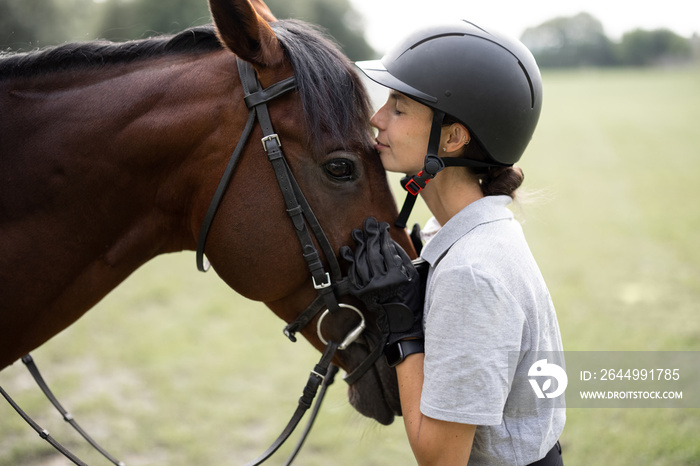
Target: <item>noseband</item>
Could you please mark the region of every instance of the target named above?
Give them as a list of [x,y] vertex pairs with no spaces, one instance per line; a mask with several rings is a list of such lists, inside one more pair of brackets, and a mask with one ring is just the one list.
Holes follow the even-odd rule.
[[[267,107],[268,102],[296,88],[296,79],[291,77],[263,89],[251,64],[242,60],[237,60],[239,73],[245,95],[244,100],[249,110],[249,116],[243,132],[227,165],[203,220],[198,239],[196,257],[197,268],[201,271],[208,271],[209,264],[204,255],[207,236],[217,210],[225,193],[239,158],[257,119],[263,132],[262,144],[273,167],[285,204],[301,246],[303,256],[311,273],[313,285],[317,292],[317,297],[296,319],[284,328],[284,333],[292,342],[296,341],[295,334],[311,322],[321,311],[325,310],[318,320],[317,327],[318,337],[326,346],[318,363],[311,372],[295,412],[282,433],[264,453],[246,466],[252,466],[260,464],[269,458],[288,438],[312,403],[320,387],[320,392],[307,425],[292,453],[285,464],[290,464],[300,449],[314,421],[327,387],[331,384],[338,369],[331,362],[336,352],[345,349],[357,340],[367,326],[362,311],[348,304],[338,302],[338,296],[348,294],[348,278],[342,276],[341,269],[332,247],[292,173],[283,154],[279,136],[274,132]],[[31,355],[21,358],[43,392],[64,418],[95,448],[112,463],[118,466],[125,465],[98,445],[77,423],[71,414],[62,407],[44,381]],[[323,336],[321,325],[326,316],[339,314],[344,309],[360,315],[360,324],[348,333],[342,342],[327,341]],[[77,465],[85,464],[52,437],[26,414],[0,386],[0,393],[38,434],[61,453]],[[351,372],[343,378],[349,384],[353,384],[376,362],[383,352],[387,337],[381,336],[370,354]],[[314,242],[313,237],[319,245],[331,269],[326,271]]]

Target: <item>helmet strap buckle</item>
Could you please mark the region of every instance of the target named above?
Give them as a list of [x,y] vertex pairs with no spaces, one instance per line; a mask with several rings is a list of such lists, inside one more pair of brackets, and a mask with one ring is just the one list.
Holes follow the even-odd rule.
[[404,177],[402,180],[402,185],[409,194],[415,196],[426,186],[429,181],[435,177],[438,172],[445,168],[445,162],[439,157],[432,154],[427,154],[425,160],[423,169],[416,175],[408,177]]

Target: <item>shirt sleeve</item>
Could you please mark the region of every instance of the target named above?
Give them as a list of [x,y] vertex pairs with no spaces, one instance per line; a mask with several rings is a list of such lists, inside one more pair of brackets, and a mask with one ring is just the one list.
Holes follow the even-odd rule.
[[424,381],[421,403],[421,410],[424,415],[441,420],[478,425],[497,425],[501,423],[504,408],[509,392],[526,325],[525,315],[516,300],[501,282],[487,273],[469,266],[458,266],[445,269],[437,268],[431,281],[431,301],[426,303]]

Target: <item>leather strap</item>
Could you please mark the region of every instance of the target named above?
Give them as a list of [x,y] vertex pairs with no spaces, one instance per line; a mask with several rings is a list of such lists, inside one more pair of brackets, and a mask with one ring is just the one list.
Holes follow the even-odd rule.
[[[205,263],[204,252],[208,233],[216,213],[225,193],[241,155],[244,147],[250,136],[256,120],[256,106],[260,105],[262,109],[266,103],[296,88],[295,77],[291,77],[274,84],[263,90],[258,89],[254,94],[248,94],[244,82],[244,89],[246,93],[244,100],[249,110],[249,115],[245,127],[231,156],[208,208],[199,233],[196,255],[197,270],[204,272],[208,270],[209,264]],[[246,70],[245,76],[241,72],[241,82],[246,79],[250,86],[251,78]],[[253,70],[253,82],[258,83]],[[242,60],[238,60],[239,65]]]
[[40,426],[23,411],[5,391],[1,386],[0,389],[0,393],[23,419],[37,432],[41,438],[45,440],[58,451],[75,464],[81,466],[87,466],[87,464],[83,462],[52,437],[46,429],[44,429]]
[[343,377],[344,381],[349,385],[351,385],[361,378],[374,364],[384,353],[384,351],[387,339],[387,335],[382,334],[379,341],[376,344],[374,348],[370,353],[351,373],[347,374]]
[[225,193],[244,146],[248,139],[253,128],[256,118],[256,114],[254,110],[250,110],[247,122],[217,187],[204,218],[199,234],[196,253],[196,263],[199,271],[206,272],[209,268],[209,263],[205,264],[204,252],[208,233],[216,213]]
[[339,370],[338,366],[331,364],[322,384],[315,404],[303,432],[302,432],[298,441],[293,451],[287,459],[283,466],[289,466],[301,449],[309,433],[318,414],[324,396],[327,389],[334,381],[335,376]]
[[[267,107],[264,99],[248,99],[252,101],[261,101],[254,109],[257,113],[257,118],[264,136],[263,144],[276,176],[289,215],[291,219],[302,248],[302,252],[312,276],[314,284],[319,293],[323,296],[328,308],[332,313],[338,311],[339,307],[331,286],[333,279],[340,280],[340,268],[329,242],[306,200],[287,163],[281,148],[281,143],[273,128]],[[239,59],[238,66],[244,91],[247,97],[257,94],[261,89],[252,65]],[[316,239],[323,249],[334,276],[333,278],[326,272],[306,223],[317,225],[313,229]],[[290,85],[285,85],[280,89],[287,89]]]
[[[246,466],[257,466],[262,463],[275,453],[280,446],[284,443],[294,430],[301,419],[310,406],[320,386],[325,380],[329,373],[329,367],[331,367],[331,361],[338,348],[338,344],[331,341],[326,347],[319,362],[310,373],[307,383],[299,400],[297,409],[283,431],[268,449],[256,459],[246,464]],[[291,461],[296,454],[294,451]]]
[[433,170],[427,169],[431,158],[438,158],[436,155],[439,149],[442,124],[445,113],[434,108],[433,117],[424,168],[416,175],[409,178],[407,182],[402,181],[402,185],[408,192],[401,211],[394,225],[400,228],[405,228],[409,216],[415,203],[417,195],[425,186],[437,173],[442,168],[437,168]]
[[[254,461],[250,462],[247,466],[257,466],[269,458],[287,440],[316,398],[312,412],[302,435],[285,465],[291,464],[301,448],[316,418],[328,387],[333,383],[338,367],[332,364],[332,360],[338,348],[337,342],[329,341],[319,361],[311,372],[298,402],[298,406],[292,417],[285,428],[272,445]],[[22,360],[45,395],[63,416],[88,442],[104,456],[117,466],[126,466],[123,462],[117,460],[96,443],[75,421],[72,416],[61,405],[51,391],[41,375],[31,356],[27,354]],[[45,440],[68,459],[78,466],[88,466],[52,437],[48,431],[40,426],[19,407],[1,386],[0,393],[23,419]]]
[[60,403],[54,395],[43,378],[31,355],[29,353],[21,359],[46,397],[59,412],[63,416],[64,420],[70,424],[90,445],[111,462],[117,466],[124,466],[124,463],[118,460],[110,454],[103,448],[88,434],[81,427],[73,417]]

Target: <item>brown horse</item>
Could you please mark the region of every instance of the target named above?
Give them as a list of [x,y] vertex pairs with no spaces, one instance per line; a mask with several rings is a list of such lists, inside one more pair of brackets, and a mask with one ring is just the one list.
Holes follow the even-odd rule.
[[[252,64],[263,88],[294,75],[298,89],[269,102],[270,115],[292,171],[321,224],[336,254],[342,245],[352,243],[350,234],[368,215],[392,223],[398,214],[380,162],[373,148],[367,94],[348,60],[314,28],[298,21],[276,21],[262,2],[245,0],[209,0],[215,27],[194,28],[173,36],[117,44],[101,42],[64,45],[28,54],[0,58],[0,352],[0,370],[70,325],[141,265],[160,254],[194,249],[203,218],[248,116],[235,57]],[[207,257],[221,278],[241,295],[262,302],[289,323],[315,298],[315,291],[274,174],[260,141],[262,132],[257,126],[248,140],[211,227],[206,244]],[[348,390],[351,402],[358,411],[387,425],[400,410],[395,375],[381,359]],[[335,356],[335,362],[349,372],[371,351],[363,337]],[[353,326],[351,316],[339,318],[328,336],[341,335]],[[315,332],[315,321],[301,331],[316,348],[324,348]],[[394,228],[392,235],[406,250],[413,251],[405,231]]]

